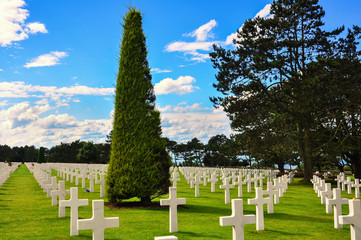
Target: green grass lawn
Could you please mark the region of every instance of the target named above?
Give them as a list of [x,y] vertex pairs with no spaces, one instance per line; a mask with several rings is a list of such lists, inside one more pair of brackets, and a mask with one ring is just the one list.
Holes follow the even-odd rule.
[[[105,217],[119,217],[119,228],[105,229],[105,239],[150,240],[157,236],[176,235],[180,240],[193,239],[232,239],[232,228],[219,226],[219,217],[231,215],[231,204],[224,204],[224,193],[217,184],[215,193],[210,193],[210,183],[205,187],[200,185],[200,197],[194,198],[194,189],[191,189],[182,176],[178,184],[178,198],[186,198],[187,204],[178,208],[178,233],[169,233],[169,227],[168,208],[138,209],[129,209],[111,210],[105,207]],[[58,218],[58,207],[51,206],[51,199],[46,198],[46,194],[42,190],[25,165],[21,165],[0,188],[0,239],[4,240],[23,239],[92,239],[92,232],[88,230],[79,231],[79,236],[70,236],[70,211],[67,207],[65,218]],[[349,225],[345,225],[343,229],[333,229],[333,214],[325,214],[325,205],[320,203],[320,199],[314,192],[311,184],[302,183],[301,179],[295,179],[294,183],[290,184],[288,190],[280,200],[280,204],[274,206],[274,214],[267,214],[265,205],[265,231],[256,231],[256,224],[245,225],[245,239],[350,239]],[[92,218],[91,200],[99,199],[99,185],[95,185],[95,193],[88,193],[82,188],[80,179],[79,194],[80,199],[89,198],[89,206],[79,207],[79,218]],[[243,186],[244,214],[255,214],[255,205],[247,205],[247,198],[254,198],[254,191],[246,194],[246,187]],[[231,198],[237,198],[237,189],[231,189]],[[344,191],[341,196],[349,198],[355,197]],[[66,182],[66,188],[74,187],[74,183]],[[348,214],[348,207],[344,206],[342,214]],[[162,198],[168,198],[167,194]],[[57,172],[53,171],[54,177]]]

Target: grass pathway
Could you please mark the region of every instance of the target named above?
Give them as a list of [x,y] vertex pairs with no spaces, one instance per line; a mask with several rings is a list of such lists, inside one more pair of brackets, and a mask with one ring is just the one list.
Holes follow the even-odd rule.
[[[139,240],[137,239],[152,240],[156,236],[175,235],[181,240],[222,239],[232,239],[232,232],[231,227],[219,227],[219,216],[231,216],[231,204],[224,204],[224,191],[220,190],[217,184],[215,193],[210,193],[210,185],[200,187],[200,198],[194,198],[194,189],[191,189],[182,176],[182,181],[178,183],[178,197],[187,198],[187,204],[178,210],[179,232],[171,235],[168,231],[168,208],[142,209],[130,209],[110,210],[105,207],[105,217],[119,216],[120,222],[120,227],[106,230],[104,239]],[[0,240],[27,239],[91,239],[91,231],[81,231],[79,236],[69,237],[69,209],[67,208],[66,218],[58,218],[58,208],[51,205],[51,199],[46,198],[45,194],[25,165],[21,165],[0,189]],[[312,185],[303,183],[298,178],[290,187],[274,208],[275,214],[267,214],[265,209],[265,231],[255,231],[255,224],[245,226],[245,239],[252,239],[334,239],[343,240],[350,239],[350,231],[347,225],[342,229],[333,229],[333,214],[325,214],[325,207],[312,189]],[[79,188],[79,199],[89,198],[89,206],[79,208],[79,218],[90,218],[92,214],[91,205],[91,200],[99,199],[99,188],[96,184],[95,193],[88,193],[83,189]],[[254,192],[247,194],[244,189],[244,214],[255,214],[255,206],[246,204],[248,198],[254,198]],[[231,193],[231,198],[237,198],[237,190],[233,189]],[[341,196],[351,198],[354,197],[343,192]],[[66,181],[67,190],[74,185]],[[343,214],[349,214],[346,205],[343,210]]]

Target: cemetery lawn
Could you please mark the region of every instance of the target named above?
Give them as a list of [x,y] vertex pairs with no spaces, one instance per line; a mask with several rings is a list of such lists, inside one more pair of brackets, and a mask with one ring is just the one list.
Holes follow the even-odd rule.
[[[217,183],[215,193],[210,193],[210,183],[206,186],[200,185],[200,197],[194,198],[194,188],[192,190],[181,175],[181,180],[178,184],[178,198],[186,198],[187,204],[178,207],[178,233],[169,233],[169,213],[167,207],[157,208],[140,208],[111,210],[105,207],[104,212],[105,217],[119,217],[119,228],[105,229],[105,239],[136,240],[152,240],[156,236],[176,235],[180,240],[195,239],[232,239],[232,226],[223,227],[219,226],[219,217],[231,215],[231,204],[224,204],[224,192]],[[23,163],[0,188],[0,240],[28,239],[91,239],[93,234],[90,230],[79,231],[79,236],[70,236],[70,209],[66,208],[66,218],[58,218],[58,207],[51,206],[51,199],[48,199],[28,169]],[[245,239],[346,239],[350,239],[350,226],[345,224],[343,229],[333,229],[333,214],[326,214],[325,205],[320,203],[320,199],[314,191],[311,184],[303,183],[301,179],[295,179],[294,183],[290,184],[284,196],[280,198],[280,203],[274,206],[274,214],[267,214],[265,205],[265,231],[256,231],[255,224],[245,225]],[[95,184],[95,193],[88,193],[79,186],[79,199],[89,198],[89,206],[79,207],[79,219],[92,218],[91,200],[101,199],[99,195],[99,185]],[[254,198],[254,191],[246,194],[246,187],[243,186],[244,214],[255,214],[255,206],[247,204],[247,198]],[[237,198],[237,189],[231,189],[231,198]],[[341,195],[351,199],[355,195],[348,195],[346,191]],[[74,183],[66,182],[66,188],[74,187]],[[343,215],[348,214],[348,207],[343,206]],[[168,194],[161,198],[168,198]],[[52,175],[57,176],[54,170]],[[159,198],[154,200],[159,202]]]

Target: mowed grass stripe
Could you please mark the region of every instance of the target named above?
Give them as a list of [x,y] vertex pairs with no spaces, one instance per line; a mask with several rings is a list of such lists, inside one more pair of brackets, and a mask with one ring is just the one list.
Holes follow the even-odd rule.
[[[210,183],[206,186],[200,185],[200,198],[194,198],[194,189],[191,189],[182,176],[178,185],[178,198],[187,198],[187,204],[178,208],[179,232],[170,234],[168,222],[168,208],[140,209],[129,209],[111,210],[105,207],[105,217],[119,216],[121,227],[105,230],[105,239],[122,239],[126,240],[145,239],[153,240],[155,236],[176,235],[180,240],[191,239],[232,239],[232,232],[231,227],[219,227],[219,217],[231,215],[231,204],[224,204],[224,192],[217,183],[215,194],[210,192]],[[58,218],[58,207],[51,206],[51,199],[47,199],[45,194],[40,187],[25,165],[21,165],[0,189],[0,239],[91,239],[91,231],[81,231],[79,236],[69,236],[69,211],[67,207],[67,218]],[[320,199],[314,192],[311,184],[302,183],[300,179],[296,179],[295,183],[290,184],[288,190],[280,200],[280,204],[274,206],[275,214],[267,214],[265,205],[265,231],[255,231],[255,224],[245,226],[245,239],[350,239],[349,225],[345,225],[343,229],[333,229],[333,214],[325,214],[325,205],[320,203]],[[88,218],[92,217],[91,200],[99,199],[99,185],[95,185],[95,193],[88,193],[79,186],[79,199],[89,198],[89,206],[79,208],[79,218]],[[254,198],[254,191],[247,194],[245,186],[243,192],[244,198],[244,214],[255,214],[255,206],[247,204],[247,198]],[[237,198],[237,189],[231,189],[231,198]],[[66,182],[66,188],[74,187],[74,183]],[[353,196],[343,192],[342,197],[352,198]],[[348,214],[348,208],[344,205],[343,214]],[[167,194],[161,198],[168,198]],[[57,174],[53,170],[52,175]]]

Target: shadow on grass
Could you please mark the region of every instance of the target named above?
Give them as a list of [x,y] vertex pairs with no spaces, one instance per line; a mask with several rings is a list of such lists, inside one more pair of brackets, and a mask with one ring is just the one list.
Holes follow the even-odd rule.
[[215,213],[219,214],[229,212],[229,209],[222,208],[218,207],[213,207],[209,206],[199,205],[186,204],[185,206],[184,204],[184,211],[194,213]]
[[323,222],[328,223],[329,221],[329,219],[318,218],[316,217],[301,216],[293,215],[282,213],[273,213],[275,214],[271,214],[267,215],[267,218],[274,219],[278,219],[276,220],[282,219],[286,221],[308,221],[312,223],[313,222]]
[[208,235],[200,234],[192,232],[183,231],[179,231],[178,233],[190,236],[190,237],[206,239],[224,239],[220,237],[216,237],[212,235]]

